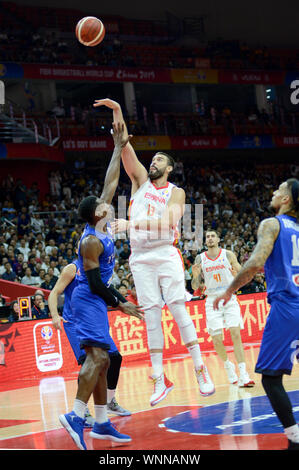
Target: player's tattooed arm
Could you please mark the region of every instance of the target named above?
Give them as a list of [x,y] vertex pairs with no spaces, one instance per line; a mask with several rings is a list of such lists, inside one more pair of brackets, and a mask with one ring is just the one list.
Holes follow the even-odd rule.
[[277,237],[279,233],[279,223],[277,219],[273,218],[263,220],[259,227],[257,237],[258,235],[258,241],[252,254],[237,275],[229,287],[227,292],[232,294],[237,291],[243,286],[252,280],[252,279],[257,272],[262,269],[265,263],[272,251]]
[[195,261],[194,265],[192,267],[192,278],[191,285],[193,290],[195,290],[199,288],[200,286],[204,285],[204,278],[201,265],[201,259],[200,255],[197,255]]
[[230,269],[233,276],[237,276],[236,275],[241,269],[242,268],[238,261],[236,256],[232,251],[228,250],[226,251],[228,260],[229,261],[231,265],[231,269]]

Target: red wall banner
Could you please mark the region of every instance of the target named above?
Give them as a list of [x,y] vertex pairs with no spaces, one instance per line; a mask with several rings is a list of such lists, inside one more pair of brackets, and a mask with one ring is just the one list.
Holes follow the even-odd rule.
[[276,85],[284,83],[285,76],[285,72],[277,71],[271,71],[245,70],[219,70],[219,84],[223,83],[232,84],[263,84]]
[[171,69],[136,68],[116,67],[95,67],[71,65],[35,64],[22,64],[25,78],[37,79],[60,80],[83,80],[94,81],[123,82],[127,81],[136,82],[145,82],[168,83],[172,82],[171,77]]
[[[64,331],[60,332],[54,329],[50,319],[44,320],[31,320],[14,323],[0,323],[0,383],[21,378],[38,378],[69,373],[75,373],[79,369]],[[145,323],[133,317],[128,316],[119,311],[109,311],[109,319],[111,335],[123,357],[123,364],[139,361],[149,360],[147,339]],[[257,293],[248,295],[238,296],[245,328],[241,332],[243,343],[253,343],[261,340],[267,316],[270,308],[267,302],[266,293]],[[177,325],[167,307],[162,311],[162,324],[165,342],[164,357],[169,358],[175,355],[188,353],[181,339]],[[192,301],[185,304],[194,323],[202,351],[208,351],[213,350],[212,340],[206,329],[205,312],[205,301]],[[224,331],[224,345],[232,345],[229,333]]]

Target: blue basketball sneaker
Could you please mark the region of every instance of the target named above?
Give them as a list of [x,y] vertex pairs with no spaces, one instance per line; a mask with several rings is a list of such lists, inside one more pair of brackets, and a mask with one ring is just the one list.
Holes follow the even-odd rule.
[[87,448],[83,438],[83,433],[85,420],[76,415],[76,413],[72,411],[72,412],[68,413],[64,415],[60,415],[59,418],[60,422],[69,433],[75,443],[80,450],[87,450]]
[[97,439],[108,440],[115,442],[124,443],[129,442],[132,440],[130,436],[123,434],[119,433],[112,425],[109,419],[108,421],[100,424],[101,423],[95,422],[95,423],[91,432],[90,431],[90,436],[93,438]]

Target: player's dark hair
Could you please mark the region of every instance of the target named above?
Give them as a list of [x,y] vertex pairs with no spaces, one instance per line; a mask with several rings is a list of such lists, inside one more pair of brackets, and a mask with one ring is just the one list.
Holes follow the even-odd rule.
[[206,236],[207,232],[213,232],[218,236],[216,237],[220,238],[220,236],[216,229],[211,228],[207,228],[205,234]]
[[294,208],[298,216],[299,208],[299,181],[295,178],[291,178],[286,181],[287,183],[288,190],[292,197],[293,204]]
[[161,154],[167,157],[168,162],[168,166],[172,166],[172,167],[174,171],[175,165],[175,161],[173,157],[168,154],[164,152],[159,151],[159,152],[156,153]]
[[95,210],[97,206],[97,197],[95,196],[88,196],[81,201],[78,208],[78,214],[80,218],[81,219],[85,222],[90,223],[88,224],[93,224],[94,220]]

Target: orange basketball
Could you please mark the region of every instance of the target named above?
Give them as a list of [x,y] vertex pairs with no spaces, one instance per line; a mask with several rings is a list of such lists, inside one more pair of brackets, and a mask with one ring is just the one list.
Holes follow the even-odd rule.
[[105,29],[104,25],[101,20],[95,17],[89,16],[83,18],[77,23],[75,33],[76,31],[76,36],[80,43],[86,46],[95,46],[99,44],[104,38],[105,34]]

